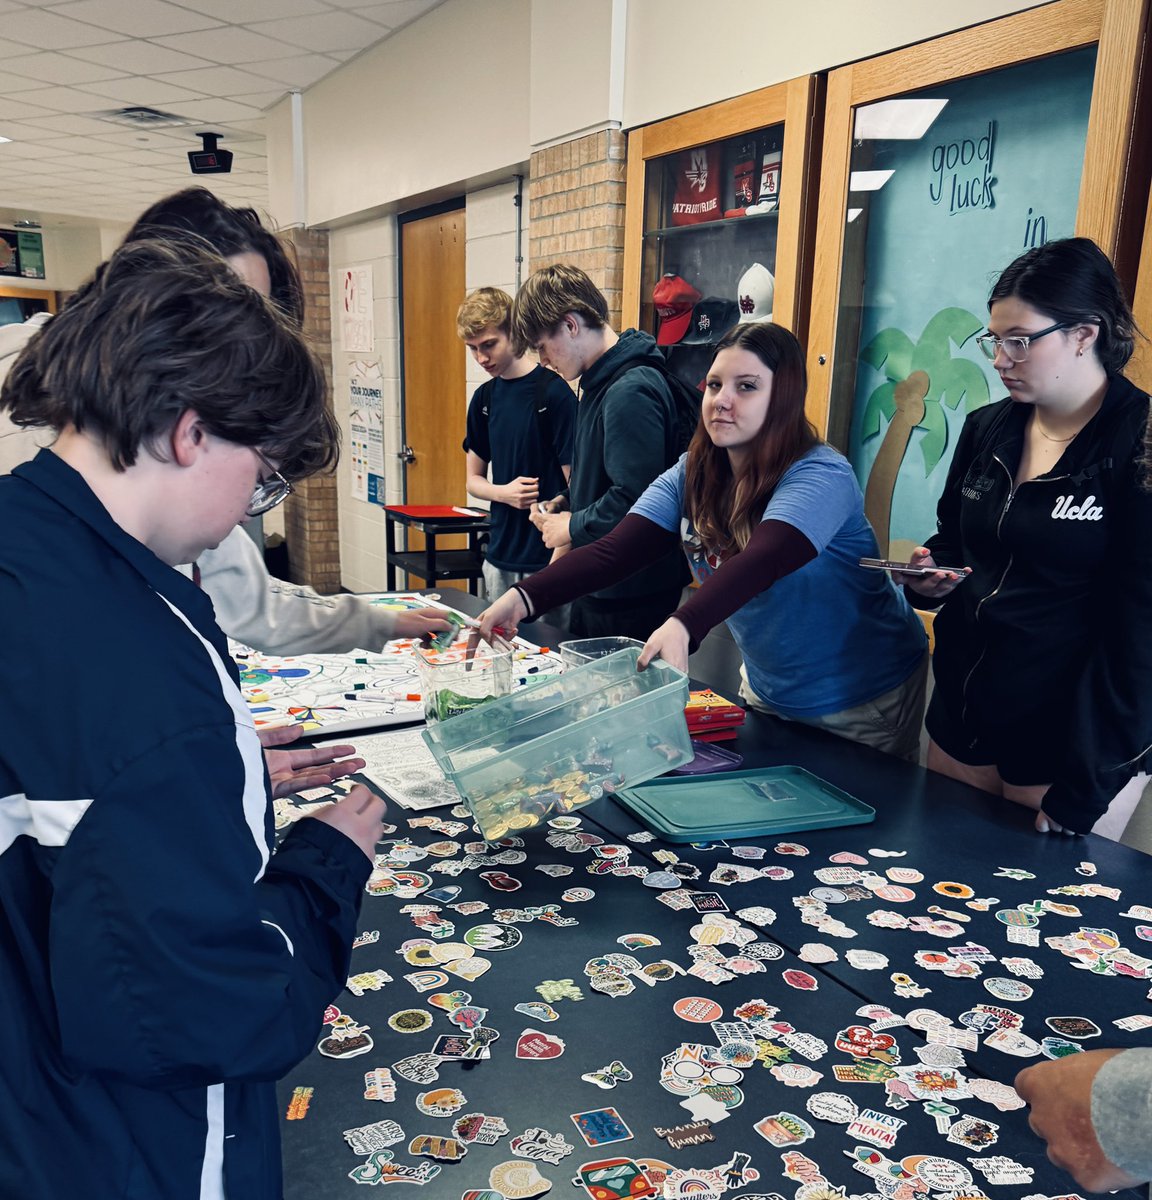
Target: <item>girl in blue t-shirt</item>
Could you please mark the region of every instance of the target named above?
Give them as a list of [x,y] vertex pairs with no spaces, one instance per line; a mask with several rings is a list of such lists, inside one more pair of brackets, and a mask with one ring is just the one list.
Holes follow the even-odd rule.
[[681,540],[699,587],[650,637],[639,660],[642,668],[656,655],[685,671],[689,656],[712,627],[726,620],[743,657],[741,695],[753,706],[915,760],[918,753],[927,664],[926,639],[919,619],[884,574],[860,567],[860,559],[877,555],[876,539],[864,515],[862,495],[848,461],[821,440],[805,416],[806,375],[803,351],[793,334],[782,326],[764,322],[737,325],[720,342],[707,376],[700,420],[686,455],[654,481],[611,534],[571,553],[507,592],[481,616],[481,633],[487,637],[496,625],[508,629],[538,613],[633,575]]

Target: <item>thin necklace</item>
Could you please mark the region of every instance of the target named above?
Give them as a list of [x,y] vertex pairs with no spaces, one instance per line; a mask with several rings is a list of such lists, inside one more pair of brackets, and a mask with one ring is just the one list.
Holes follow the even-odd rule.
[[1079,430],[1064,438],[1059,438],[1053,437],[1046,432],[1041,425],[1038,419],[1034,415],[1034,423],[1037,430],[1043,438],[1054,443],[1066,443],[1072,440],[1077,434]]

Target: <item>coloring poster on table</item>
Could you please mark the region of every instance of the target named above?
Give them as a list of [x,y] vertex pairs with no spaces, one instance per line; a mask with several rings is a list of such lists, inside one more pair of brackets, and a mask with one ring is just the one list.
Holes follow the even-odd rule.
[[846,330],[858,323],[858,338],[838,363],[833,396],[852,403],[849,427],[843,434],[883,556],[904,559],[935,530],[935,509],[966,414],[1006,395],[993,368],[974,343],[988,321],[987,296],[999,273],[1026,249],[1074,234],[1096,52],[1090,47],[856,109],[845,242],[845,279],[857,279],[857,292],[841,296],[840,322]]
[[383,398],[383,378],[379,361],[353,360],[349,366],[349,456],[353,498],[363,501],[384,503]]
[[[415,640],[399,639],[387,642],[380,650],[355,650],[345,654],[315,654],[293,655],[267,654],[232,641],[230,650],[240,670],[240,687],[258,728],[292,725],[313,736],[422,722],[424,718]],[[519,638],[515,639],[514,686],[521,685],[541,674],[560,670],[560,657]],[[401,610],[435,608],[456,611],[432,598],[407,592],[364,597],[376,606]]]

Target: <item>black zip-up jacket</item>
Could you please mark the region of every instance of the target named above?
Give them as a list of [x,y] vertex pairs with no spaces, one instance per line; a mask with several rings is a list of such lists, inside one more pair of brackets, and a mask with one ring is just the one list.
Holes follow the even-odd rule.
[[[1152,494],[1144,487],[1143,442],[1150,398],[1121,376],[1112,377],[1099,411],[1071,442],[1051,472],[1014,486],[1031,408],[1008,399],[976,411],[964,423],[938,510],[938,533],[925,543],[939,564],[972,567],[972,575],[946,599],[936,624],[935,679],[948,712],[960,722],[973,750],[1013,746],[1015,739],[1027,739],[1055,765],[1042,809],[1066,828],[1086,833],[1133,774],[1152,741]],[[908,589],[909,597],[922,608],[927,604]]]
[[[621,333],[617,342],[583,374],[577,417],[568,494],[571,511],[570,536],[574,547],[590,544],[615,528],[652,481],[676,461],[680,449],[675,445],[676,407],[669,387],[659,369],[664,359],[650,334],[630,329]],[[629,600],[682,586],[689,581],[689,572],[678,544],[654,563],[624,581],[591,594],[599,600]],[[636,366],[605,386],[627,362],[654,363],[654,367]]]

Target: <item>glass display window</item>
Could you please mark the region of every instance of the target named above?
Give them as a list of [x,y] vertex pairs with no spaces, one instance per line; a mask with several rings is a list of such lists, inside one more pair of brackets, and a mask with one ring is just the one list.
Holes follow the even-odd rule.
[[813,207],[808,201],[814,161],[812,127],[821,85],[815,77],[803,77],[629,132],[623,322],[653,334],[666,353],[671,369],[693,386],[700,385],[719,339],[739,321],[771,319],[795,329],[805,307],[800,303],[810,267]]
[[695,385],[706,369],[717,341],[737,322],[773,318],[782,174],[783,123],[666,155],[648,162],[641,281],[640,327],[654,334],[667,355],[672,369]]
[[999,379],[974,342],[986,330],[988,293],[1000,272],[1022,252],[1045,241],[1079,234],[1091,236],[1111,255],[1119,243],[1129,127],[1105,127],[1106,98],[1128,96],[1138,72],[1139,54],[1126,43],[1138,6],[1105,0],[1067,0],[831,73],[829,84],[809,354],[810,414],[831,443],[848,455],[865,496],[865,508],[884,557],[905,560],[934,528],[935,512],[961,428],[968,413],[1005,395]]

